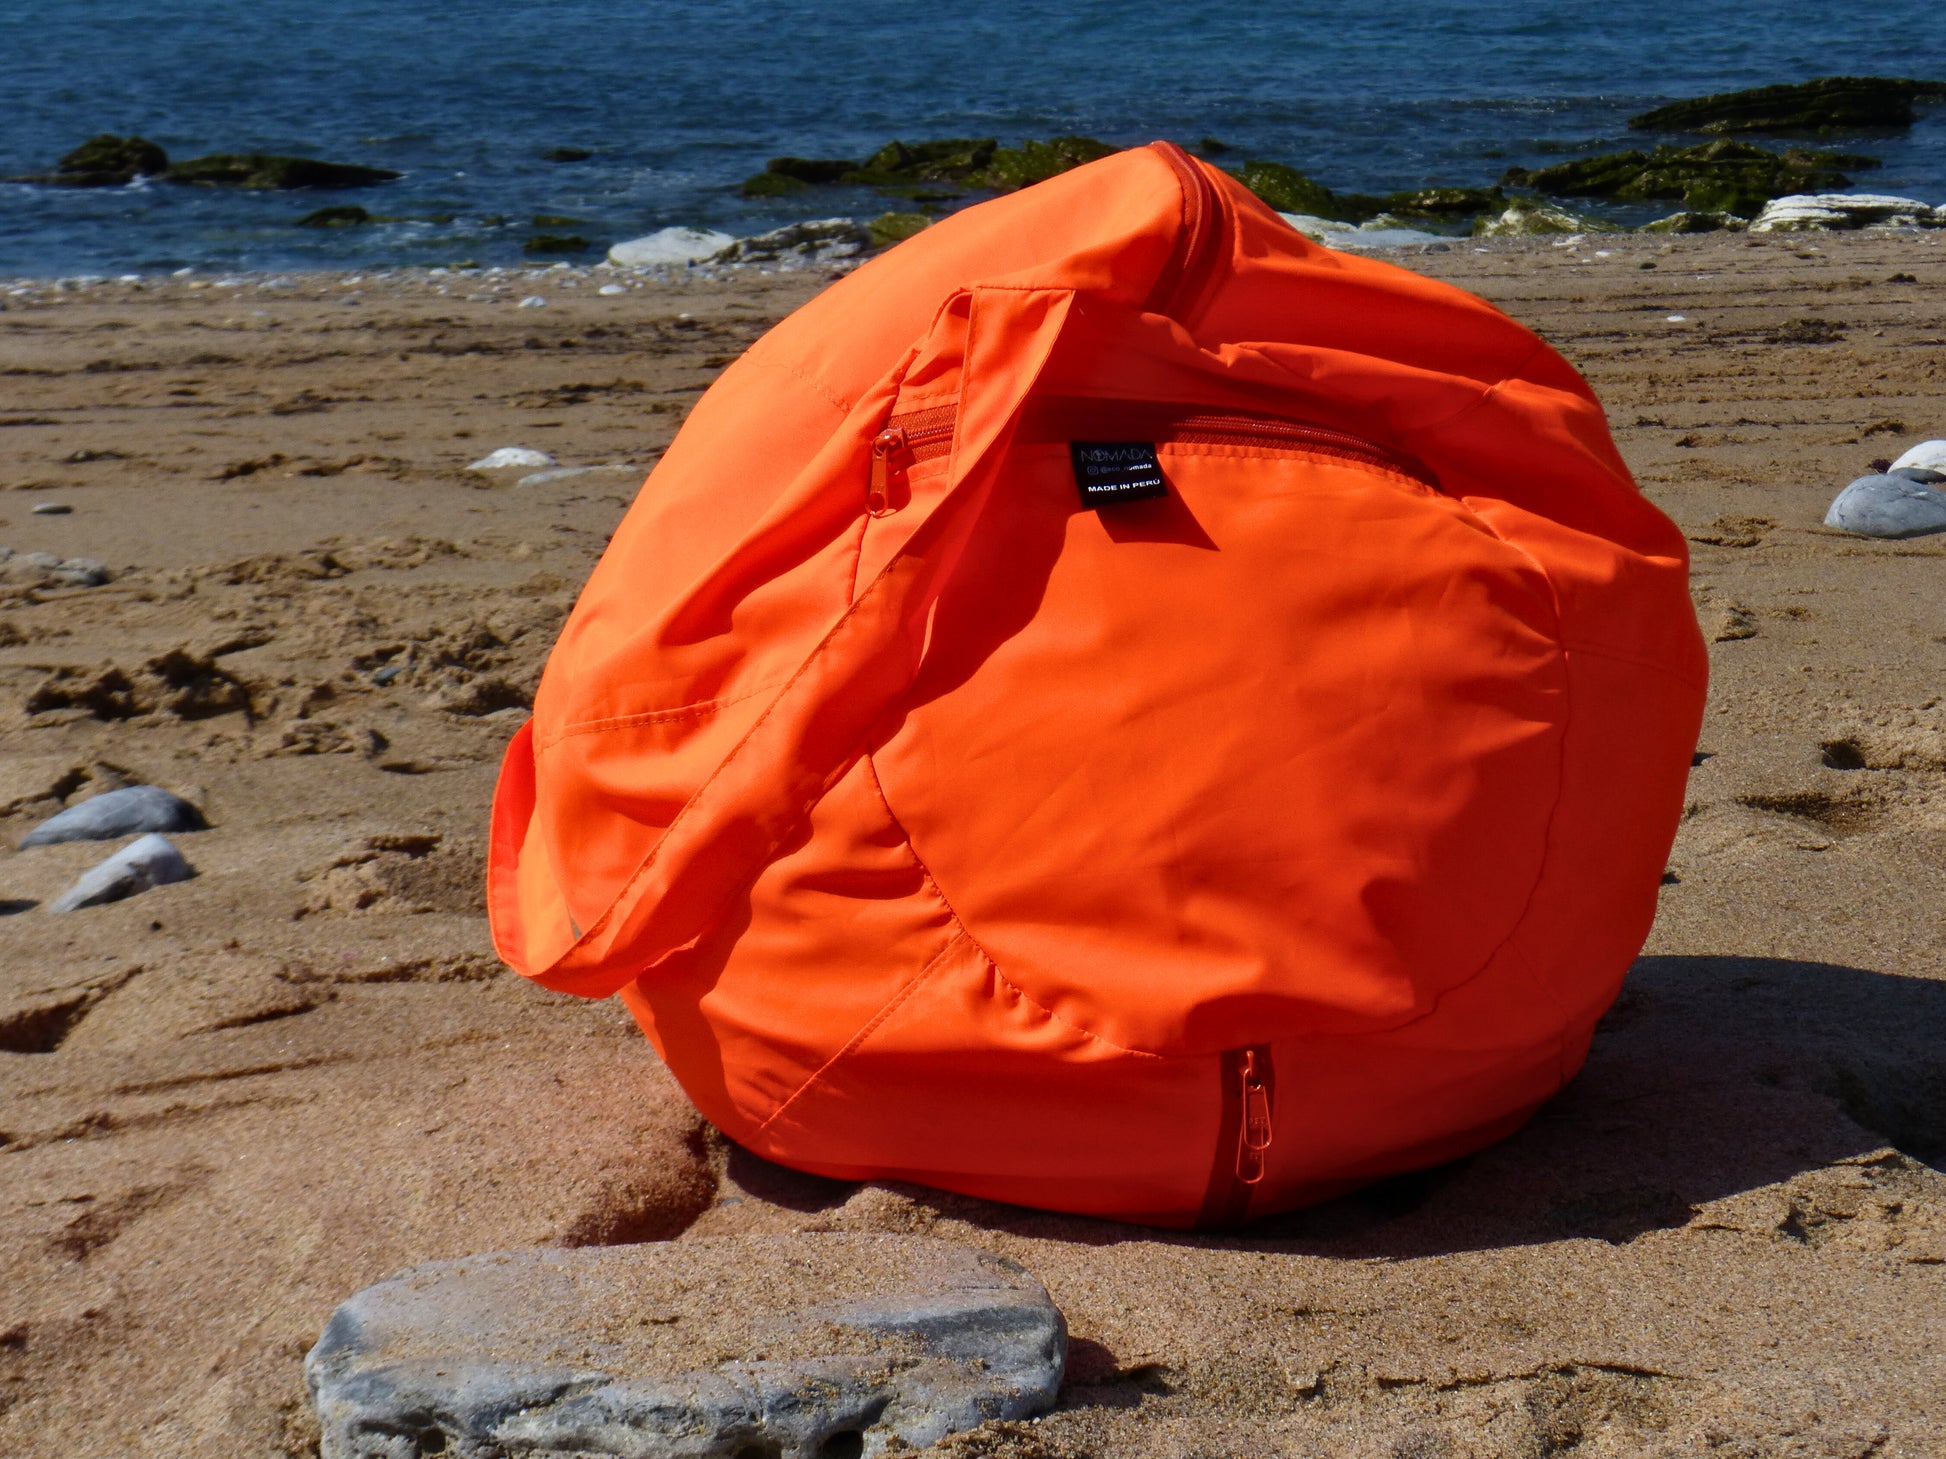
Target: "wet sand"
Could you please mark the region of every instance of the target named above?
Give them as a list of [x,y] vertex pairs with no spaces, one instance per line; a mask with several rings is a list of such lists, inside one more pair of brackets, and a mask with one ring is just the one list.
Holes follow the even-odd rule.
[[[0,545],[107,564],[105,586],[47,586],[0,564],[0,833],[9,849],[38,820],[102,787],[152,780],[196,800],[213,829],[177,837],[197,880],[58,918],[41,907],[108,850],[91,842],[0,853],[0,1446],[20,1456],[314,1454],[300,1361],[338,1299],[411,1263],[500,1247],[797,1230],[929,1231],[1013,1255],[1048,1283],[1074,1333],[1068,1388],[1055,1415],[947,1441],[956,1456],[1906,1455],[1946,1454],[1946,1175],[1946,1020],[1946,537],[1869,543],[1818,526],[1843,483],[1946,426],[1946,237],[1922,234],[1503,241],[1397,259],[1482,293],[1543,334],[1591,377],[1640,484],[1689,533],[1715,684],[1657,927],[1581,1078],[1514,1138],[1474,1159],[1224,1238],[1193,1238],[1021,1211],[910,1188],[847,1185],[790,1174],[728,1146],[697,1118],[620,1009],[534,990],[493,958],[478,901],[485,816],[497,766],[562,617],[645,471],[719,368],[823,281],[811,274],[648,284],[604,298],[605,274],[333,276],[0,293]],[[524,487],[463,468],[503,444],[619,469]]]

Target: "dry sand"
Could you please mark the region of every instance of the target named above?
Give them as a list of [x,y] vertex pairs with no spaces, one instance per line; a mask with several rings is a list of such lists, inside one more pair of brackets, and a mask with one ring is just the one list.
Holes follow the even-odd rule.
[[475,277],[114,284],[11,300],[0,318],[0,544],[106,561],[117,577],[101,588],[0,588],[0,831],[10,848],[40,818],[107,785],[153,780],[195,797],[214,829],[177,838],[199,879],[68,917],[38,908],[107,849],[92,843],[0,852],[0,1172],[0,1452],[19,1456],[311,1454],[316,1446],[299,1364],[337,1299],[408,1264],[493,1248],[799,1229],[933,1231],[1016,1256],[1048,1283],[1076,1338],[1063,1409],[1041,1421],[948,1441],[958,1456],[1919,1456],[1946,1452],[1946,1175],[1946,1037],[1946,538],[1868,543],[1817,526],[1838,486],[1919,437],[1946,434],[1946,238],[1937,235],[1502,241],[1401,260],[1485,294],[1546,336],[1592,378],[1642,487],[1689,532],[1716,681],[1658,927],[1579,1080],[1514,1139],[1469,1161],[1222,1239],[1184,1237],[785,1172],[727,1146],[701,1123],[617,1007],[546,995],[495,962],[479,907],[482,833],[497,762],[559,622],[635,487],[629,472],[523,488],[461,469],[496,445],[536,445],[571,463],[651,463],[716,370],[821,283],[812,275],[659,285],[608,298],[561,272],[493,294]]

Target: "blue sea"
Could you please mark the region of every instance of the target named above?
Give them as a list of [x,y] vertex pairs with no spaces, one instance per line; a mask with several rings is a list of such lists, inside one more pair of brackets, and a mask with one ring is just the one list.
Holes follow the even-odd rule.
[[[400,169],[403,181],[357,192],[245,194],[145,183],[100,191],[0,185],[0,275],[132,274],[182,267],[280,269],[517,261],[535,231],[573,232],[601,244],[681,223],[747,234],[798,217],[884,211],[884,199],[844,191],[759,203],[740,198],[737,183],[774,155],[865,156],[892,137],[1091,135],[1116,144],[1215,137],[1233,147],[1224,160],[1284,160],[1337,189],[1492,183],[1507,167],[1644,142],[1624,118],[1666,99],[1829,74],[1946,75],[1946,5],[1930,0],[1765,7],[1668,0],[1212,3],[1208,0],[1006,1],[945,7],[857,0],[842,5],[791,0],[441,0],[64,0],[56,6],[0,0],[0,176],[49,170],[60,155],[97,132],[138,133],[182,159],[213,151],[285,152]],[[1834,139],[1827,144],[1881,155],[1884,168],[1856,175],[1859,187],[1946,202],[1946,108],[1935,108],[1906,136]],[[309,209],[340,202],[417,220],[330,232],[293,226]],[[586,162],[545,161],[559,146],[591,149]],[[581,220],[542,229],[537,214]]]

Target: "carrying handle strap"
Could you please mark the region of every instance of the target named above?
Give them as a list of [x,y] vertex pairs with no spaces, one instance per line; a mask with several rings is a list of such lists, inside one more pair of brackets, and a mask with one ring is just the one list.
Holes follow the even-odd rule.
[[717,923],[727,902],[754,879],[809,811],[864,750],[871,730],[914,680],[921,665],[932,607],[959,560],[997,479],[1002,450],[1069,317],[1074,291],[1056,288],[975,287],[972,296],[960,397],[947,489],[932,504],[907,541],[829,629],[752,725],[682,808],[604,913],[554,962],[529,974],[551,989],[605,997]]

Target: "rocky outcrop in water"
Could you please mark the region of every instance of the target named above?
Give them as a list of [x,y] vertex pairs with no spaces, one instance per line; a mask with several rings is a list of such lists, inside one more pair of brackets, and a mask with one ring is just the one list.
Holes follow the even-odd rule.
[[1946,101],[1946,83],[1899,78],[1841,76],[1718,94],[1672,103],[1628,119],[1634,130],[1813,135],[1908,128],[1915,119],[1914,103]]
[[916,142],[892,141],[865,160],[784,156],[770,159],[764,172],[746,178],[740,188],[745,197],[779,197],[822,186],[866,186],[893,192],[917,191],[938,201],[963,194],[936,191],[942,187],[1009,193],[1115,152],[1116,148],[1087,136],[1057,136],[1044,141],[1031,139],[1016,147],[1000,147],[994,138],[933,140]]
[[238,154],[218,153],[171,165],[161,177],[171,183],[256,190],[334,189],[364,187],[397,180],[403,174],[388,169],[277,154],[255,153]]
[[1503,176],[1503,183],[1528,187],[1547,195],[1637,201],[1678,198],[1692,210],[1756,214],[1770,198],[1850,186],[1850,179],[1842,169],[1878,167],[1877,158],[1793,148],[1780,153],[1745,142],[1723,140],[1686,148],[1667,146],[1579,158],[1538,169],[1513,168]]

